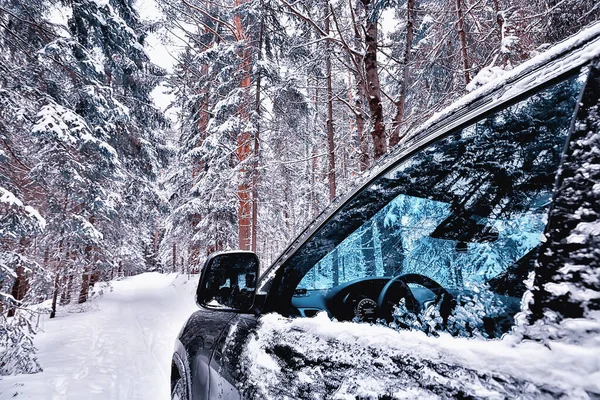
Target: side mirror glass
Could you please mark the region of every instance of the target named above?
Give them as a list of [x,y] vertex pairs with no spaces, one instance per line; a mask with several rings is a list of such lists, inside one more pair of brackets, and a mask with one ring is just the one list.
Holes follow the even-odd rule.
[[253,304],[259,270],[259,262],[256,254],[248,251],[234,251],[230,252],[216,253],[209,256],[202,271],[199,285],[197,291],[197,302],[200,306],[210,309],[226,311],[249,311]]

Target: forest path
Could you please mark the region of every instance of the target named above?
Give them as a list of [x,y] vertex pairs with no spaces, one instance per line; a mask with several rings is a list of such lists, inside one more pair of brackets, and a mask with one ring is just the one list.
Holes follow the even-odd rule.
[[169,398],[169,385],[170,363],[175,339],[185,320],[196,308],[194,297],[197,276],[188,281],[186,276],[148,273],[112,282],[112,290],[86,304],[84,312],[77,313],[74,306],[62,308],[55,319],[49,320],[46,315],[41,323],[43,330],[35,337],[35,344],[38,349],[38,357],[44,371],[38,374],[3,377],[0,381],[0,399],[72,400],[149,400]]

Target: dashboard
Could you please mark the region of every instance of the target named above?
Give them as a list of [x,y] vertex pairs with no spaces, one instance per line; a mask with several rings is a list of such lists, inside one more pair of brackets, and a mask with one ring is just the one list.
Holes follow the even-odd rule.
[[[297,289],[292,298],[292,304],[300,317],[311,317],[322,311],[326,311],[330,318],[335,318],[340,321],[348,321],[357,320],[365,322],[374,322],[380,317],[378,307],[378,300],[383,287],[392,279],[389,277],[380,277],[376,278],[365,278],[347,282],[329,289],[315,290]],[[428,302],[435,300],[435,294],[426,288],[410,284],[410,290],[421,307],[425,306]]]

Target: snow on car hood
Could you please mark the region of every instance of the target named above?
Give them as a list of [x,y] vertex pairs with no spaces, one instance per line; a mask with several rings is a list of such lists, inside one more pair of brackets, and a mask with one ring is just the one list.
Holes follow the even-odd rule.
[[501,340],[488,341],[481,339],[456,338],[447,334],[431,337],[417,331],[397,331],[384,326],[331,321],[324,312],[315,317],[292,319],[273,314],[262,316],[256,333],[249,339],[242,356],[241,372],[245,375],[244,394],[251,398],[280,399],[380,399],[479,398],[499,399],[508,398],[554,398],[587,399],[600,395],[600,338],[594,336],[574,344],[556,341],[544,343],[522,341],[518,333],[508,334]]

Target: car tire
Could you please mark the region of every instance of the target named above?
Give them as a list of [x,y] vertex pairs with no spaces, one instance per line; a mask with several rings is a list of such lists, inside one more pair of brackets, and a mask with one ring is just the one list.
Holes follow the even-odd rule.
[[172,360],[171,369],[170,385],[171,389],[171,400],[189,400],[190,398],[187,377],[184,367],[178,354],[175,353]]
[[188,400],[186,384],[184,379],[180,377],[181,378],[178,378],[174,385],[172,389],[171,396],[171,400]]

